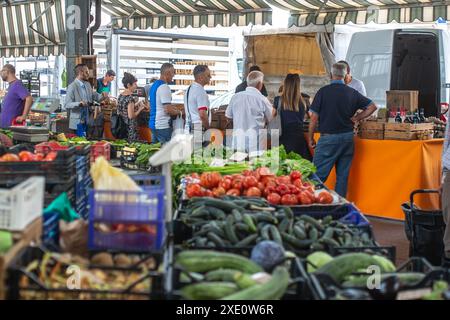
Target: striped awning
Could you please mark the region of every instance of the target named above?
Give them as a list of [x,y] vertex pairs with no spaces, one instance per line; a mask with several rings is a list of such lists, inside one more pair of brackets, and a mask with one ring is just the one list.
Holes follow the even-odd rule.
[[324,24],[345,24],[351,22],[357,24],[364,24],[372,22],[381,24],[395,22],[401,23],[422,22],[433,22],[441,18],[445,20],[450,19],[450,1],[437,0],[265,0],[269,3],[282,9],[289,10],[291,14],[289,24],[289,26],[303,26],[311,24],[323,25]]
[[200,27],[204,25],[210,27],[214,27],[219,25],[224,27],[233,25],[242,26],[271,23],[272,13],[270,6],[263,0],[103,0],[102,5],[102,10],[112,16],[113,27],[124,28],[131,30],[136,29],[146,29],[150,28],[155,29],[162,27],[167,28],[172,28],[177,27],[182,28],[190,26],[195,27]]
[[63,0],[56,0],[52,1],[27,1],[8,4],[4,3],[0,7],[0,57],[39,56],[58,55],[64,53],[65,32],[64,13],[65,4]]

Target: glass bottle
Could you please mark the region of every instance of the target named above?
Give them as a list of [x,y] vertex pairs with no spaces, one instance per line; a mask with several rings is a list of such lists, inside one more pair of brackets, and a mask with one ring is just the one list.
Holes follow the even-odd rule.
[[418,112],[415,112],[413,118],[413,123],[416,124],[420,123],[420,120]]
[[398,111],[395,118],[395,122],[398,123],[402,123],[402,119],[400,113],[400,111]]
[[422,107],[419,112],[420,116],[418,117],[420,117],[420,121],[421,123],[425,123],[426,119],[424,114],[424,110]]

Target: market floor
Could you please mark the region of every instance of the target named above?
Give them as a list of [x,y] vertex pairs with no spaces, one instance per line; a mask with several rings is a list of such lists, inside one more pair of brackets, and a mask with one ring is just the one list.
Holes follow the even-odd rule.
[[402,221],[398,221],[380,218],[372,217],[369,216],[368,218],[372,224],[375,237],[378,243],[382,246],[396,246],[396,265],[400,265],[408,259],[409,251],[409,242],[406,237],[404,229],[404,224]]

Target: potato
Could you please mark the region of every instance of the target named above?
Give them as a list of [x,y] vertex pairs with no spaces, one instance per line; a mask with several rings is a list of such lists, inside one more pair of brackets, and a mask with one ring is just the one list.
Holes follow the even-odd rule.
[[113,267],[114,265],[114,263],[112,255],[108,253],[104,252],[92,256],[94,257],[91,258],[91,263],[95,265],[102,266]]

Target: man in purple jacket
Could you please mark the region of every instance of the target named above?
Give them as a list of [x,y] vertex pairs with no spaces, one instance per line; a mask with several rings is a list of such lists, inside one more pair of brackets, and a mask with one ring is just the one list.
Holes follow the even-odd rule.
[[27,89],[23,85],[21,81],[16,78],[16,72],[15,67],[10,64],[3,65],[1,72],[1,76],[2,80],[9,83],[8,91],[2,102],[2,108],[0,122],[0,128],[7,128],[11,126],[14,120],[18,122],[24,122],[30,110],[33,103],[33,99]]

